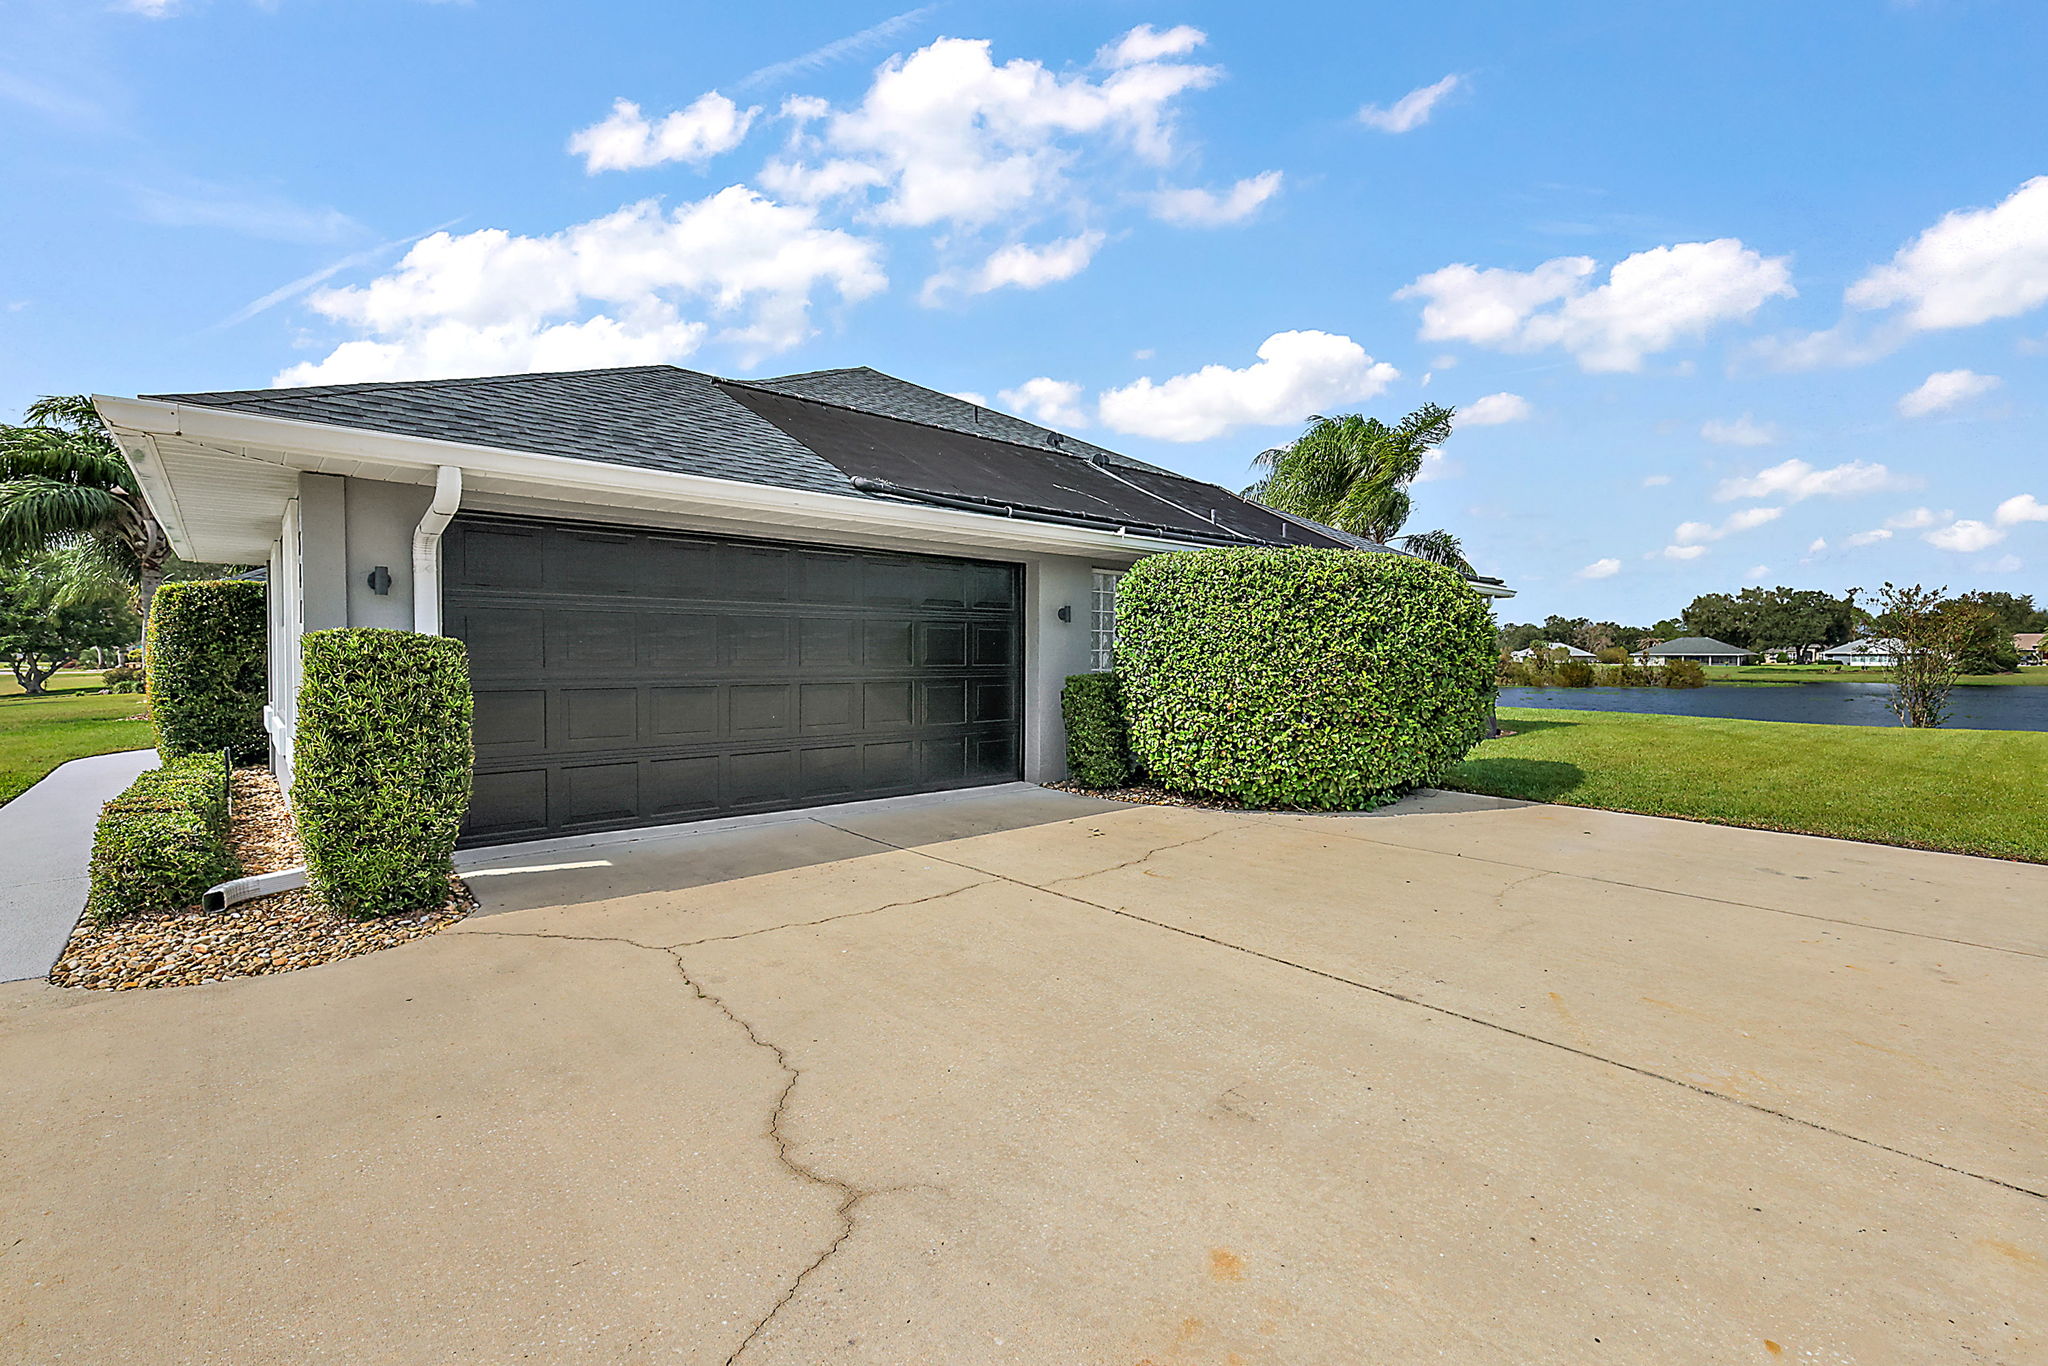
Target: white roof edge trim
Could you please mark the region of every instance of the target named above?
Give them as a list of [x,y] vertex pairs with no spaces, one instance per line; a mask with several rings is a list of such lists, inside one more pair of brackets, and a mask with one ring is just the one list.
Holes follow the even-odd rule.
[[[1034,542],[1048,552],[1116,548],[1139,554],[1199,548],[1193,543],[1135,533],[1101,530],[908,503],[810,491],[591,460],[461,443],[159,401],[94,395],[93,402],[118,437],[150,442],[158,435],[343,458],[427,476],[444,464],[475,473],[532,482],[556,491],[581,489],[647,493],[756,514],[803,511],[886,529],[957,529],[966,543],[986,538],[995,525],[1004,531],[998,540]],[[175,497],[159,469],[153,472],[162,490],[162,501],[144,489],[154,512],[178,514]],[[181,523],[172,538],[183,539]]]

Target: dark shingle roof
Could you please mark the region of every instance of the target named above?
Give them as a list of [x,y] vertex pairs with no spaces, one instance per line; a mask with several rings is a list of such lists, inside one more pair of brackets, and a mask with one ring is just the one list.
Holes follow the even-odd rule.
[[[785,428],[735,398],[728,388],[748,388],[964,435],[1038,459],[1050,453],[1090,470],[1106,465],[1143,491],[1132,508],[1145,508],[1149,525],[1172,527],[1183,520],[1168,503],[1190,514],[1190,525],[1223,526],[1272,544],[1325,541],[1367,550],[1387,550],[1375,542],[1248,503],[1237,494],[1005,414],[861,366],[758,380],[730,381],[673,366],[644,366],[454,379],[145,395],[159,401],[223,408],[258,415],[856,497],[870,496],[855,488],[848,474]],[[1272,534],[1275,518],[1317,534],[1302,538]]]
[[1063,454],[1105,457],[1113,465],[1169,474],[1173,472],[1008,414],[862,366],[735,382],[757,388],[838,405]]
[[225,408],[261,415],[837,494],[854,492],[843,475],[815,454],[716,389],[711,376],[668,365],[443,380],[370,383],[220,392],[145,395],[157,400]]

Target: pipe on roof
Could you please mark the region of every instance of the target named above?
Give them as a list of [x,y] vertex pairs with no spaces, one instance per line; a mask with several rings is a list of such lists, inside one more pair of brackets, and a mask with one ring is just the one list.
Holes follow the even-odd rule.
[[866,476],[853,476],[850,482],[860,492],[889,496],[980,513],[1122,533],[1135,532],[1167,539],[1180,539],[1204,544],[1243,545],[1246,539],[1233,533],[1216,533],[1129,521],[1121,521],[1084,514],[1037,508],[1011,503],[978,499],[913,488]]

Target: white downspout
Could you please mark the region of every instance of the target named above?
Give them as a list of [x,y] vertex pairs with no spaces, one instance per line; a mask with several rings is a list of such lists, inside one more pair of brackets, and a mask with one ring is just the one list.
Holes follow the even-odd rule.
[[461,469],[455,466],[443,465],[437,468],[434,494],[428,510],[415,529],[412,539],[413,602],[413,623],[415,632],[438,635],[442,627],[441,602],[440,545],[443,533],[460,505],[462,490]]

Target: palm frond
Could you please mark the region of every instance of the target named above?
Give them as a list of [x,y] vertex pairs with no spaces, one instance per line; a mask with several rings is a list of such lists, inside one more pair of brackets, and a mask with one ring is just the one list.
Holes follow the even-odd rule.
[[33,554],[74,539],[99,537],[123,532],[133,521],[130,503],[117,492],[40,476],[10,478],[0,484],[0,557]]
[[1460,539],[1445,530],[1438,529],[1399,537],[1398,543],[1401,548],[1420,558],[1448,566],[1468,576],[1475,572],[1464,555]]

